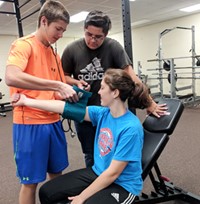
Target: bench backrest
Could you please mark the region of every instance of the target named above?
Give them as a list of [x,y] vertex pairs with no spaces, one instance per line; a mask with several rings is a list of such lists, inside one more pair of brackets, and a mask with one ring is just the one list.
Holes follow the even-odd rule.
[[145,179],[155,164],[160,155],[167,143],[169,139],[169,134],[170,136],[173,132],[181,116],[184,109],[184,105],[183,104],[180,100],[176,99],[163,99],[158,103],[161,104],[166,103],[168,108],[169,115],[162,116],[161,118],[156,118],[155,116],[151,115],[148,116],[143,123],[144,131],[144,139],[143,154],[142,158],[143,172],[143,180]]

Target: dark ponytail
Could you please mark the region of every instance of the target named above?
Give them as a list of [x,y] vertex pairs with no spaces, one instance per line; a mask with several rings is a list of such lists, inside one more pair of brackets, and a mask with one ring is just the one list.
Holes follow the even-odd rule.
[[119,96],[121,100],[125,102],[128,98],[129,100],[128,102],[131,108],[139,108],[141,109],[149,107],[151,103],[152,102],[150,97],[149,96],[149,92],[147,86],[141,83],[142,84],[135,84],[135,83],[127,72],[121,69],[113,69],[111,68],[107,70],[106,71],[104,75],[104,80],[105,82],[110,88],[112,90],[118,89],[119,91]]
[[149,96],[149,91],[147,86],[141,83],[142,84],[135,84],[135,86],[130,93],[129,100],[129,105],[132,107],[142,109],[146,108],[150,106],[152,101],[151,100]]

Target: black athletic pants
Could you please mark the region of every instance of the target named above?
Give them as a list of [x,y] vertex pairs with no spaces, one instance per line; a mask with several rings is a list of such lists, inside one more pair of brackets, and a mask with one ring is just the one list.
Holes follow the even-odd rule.
[[[75,196],[79,194],[97,178],[97,176],[93,171],[91,168],[84,168],[86,169],[82,169],[67,173],[54,179],[47,182],[42,186],[41,187],[39,191],[39,196],[41,204],[55,204],[61,202],[65,200],[67,201],[68,196]],[[125,189],[118,185],[113,183],[108,187],[98,192],[85,201],[84,204],[119,204],[117,203],[126,204],[130,204],[134,202],[135,196],[126,191]]]

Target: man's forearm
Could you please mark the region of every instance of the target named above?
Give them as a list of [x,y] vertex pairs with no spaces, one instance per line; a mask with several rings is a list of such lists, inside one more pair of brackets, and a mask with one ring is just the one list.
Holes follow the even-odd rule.
[[79,80],[72,78],[71,76],[65,75],[66,82],[71,85],[75,85],[78,86]]
[[23,72],[18,68],[10,66],[8,66],[6,71],[5,80],[7,85],[10,86],[23,89],[36,90],[46,90],[59,91],[59,89],[62,83],[59,81],[45,79],[34,76],[31,75]]

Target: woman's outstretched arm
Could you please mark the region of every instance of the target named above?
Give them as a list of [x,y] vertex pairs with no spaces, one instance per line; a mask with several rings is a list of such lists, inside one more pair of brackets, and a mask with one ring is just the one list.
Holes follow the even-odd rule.
[[28,98],[23,94],[16,93],[12,95],[11,100],[13,106],[29,106],[34,108],[41,109],[46,111],[58,113],[62,114],[64,109],[65,103],[64,101],[58,100],[39,100]]
[[[40,100],[28,98],[23,94],[16,93],[14,94],[13,94],[11,98],[11,102],[14,107],[17,106],[29,106],[34,108],[41,109],[46,111],[53,112],[61,114],[63,114],[64,109],[66,101],[56,100]],[[90,121],[89,115],[88,113],[88,109],[86,106],[86,111],[85,113],[84,120],[89,121]]]

